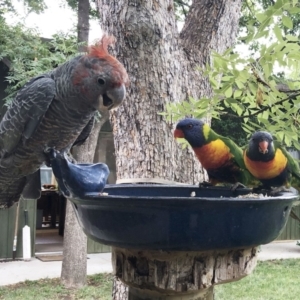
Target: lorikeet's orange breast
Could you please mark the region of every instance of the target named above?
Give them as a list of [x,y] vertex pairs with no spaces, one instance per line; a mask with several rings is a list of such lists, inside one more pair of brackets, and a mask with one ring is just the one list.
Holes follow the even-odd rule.
[[227,163],[232,157],[232,153],[231,155],[230,150],[225,144],[222,140],[218,139],[214,141],[211,141],[210,143],[203,146],[202,147],[194,148],[193,149],[197,157],[202,165],[205,169],[215,169],[219,168]]
[[267,162],[250,160],[246,154],[246,151],[244,151],[244,161],[246,166],[248,170],[252,175],[258,179],[271,179],[276,177],[282,173],[285,169],[287,164],[287,159],[280,149],[276,149],[275,155],[274,159]]

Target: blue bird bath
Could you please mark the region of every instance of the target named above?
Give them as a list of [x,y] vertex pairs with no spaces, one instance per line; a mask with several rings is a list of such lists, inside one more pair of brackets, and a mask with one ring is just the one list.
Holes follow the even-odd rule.
[[299,197],[298,192],[294,189],[290,192],[283,192],[275,197],[268,197],[256,198],[252,196],[243,197],[252,191],[248,189],[238,189],[234,192],[225,187],[214,187],[200,188],[196,186],[168,185],[130,184],[128,185],[106,185],[102,195],[96,194],[83,197],[75,197],[71,199],[79,221],[85,233],[95,241],[116,247],[138,249],[174,251],[200,251],[230,249],[251,247],[271,242],[279,235],[286,223],[292,207]]

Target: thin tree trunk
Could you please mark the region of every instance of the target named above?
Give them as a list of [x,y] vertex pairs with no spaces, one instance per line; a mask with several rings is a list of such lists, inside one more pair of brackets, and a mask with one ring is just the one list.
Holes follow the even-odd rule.
[[77,39],[78,43],[80,43],[85,42],[85,43],[79,46],[79,52],[84,52],[88,43],[89,35],[89,27],[90,29],[89,22],[89,15],[90,5],[89,0],[79,0],[78,3],[78,13],[77,34]]
[[72,149],[72,153],[75,159],[79,162],[84,163],[84,162],[89,163],[93,163],[94,161],[95,151],[98,143],[100,143],[99,134],[101,129],[104,124],[109,118],[109,112],[103,112],[100,118],[95,121],[92,132],[91,132],[89,137],[86,142],[82,145],[78,147],[76,146]]
[[71,203],[68,199],[67,203],[65,224],[64,237],[63,257],[61,277],[61,283],[67,288],[80,288],[86,284],[87,262],[87,238],[79,225]]
[[[87,238],[80,226],[79,225],[75,213],[69,200],[68,199],[67,204],[65,224],[64,235],[63,260],[62,264],[61,281],[64,286],[68,288],[80,288],[86,284],[87,266]],[[93,163],[95,151],[97,144],[98,138],[101,127],[108,118],[108,114],[104,115],[100,122],[96,122],[89,137],[82,146],[72,148],[72,154],[77,162],[85,163]],[[89,6],[90,8],[89,0],[78,0],[78,43],[85,42],[84,45],[79,46],[79,51],[84,51],[88,42],[89,34]]]
[[[87,237],[79,225],[71,203],[68,199],[67,204],[64,236],[63,260],[62,265],[61,281],[64,286],[68,288],[80,288],[86,284],[87,264]],[[100,130],[102,126],[108,119],[108,113],[104,113],[100,120],[95,123],[92,131],[89,137],[83,145],[79,147],[74,147],[72,152],[74,157],[78,162],[85,163],[92,163],[94,156]]]
[[[116,154],[117,179],[155,178],[190,183],[198,183],[204,176],[204,172],[191,150],[187,148],[183,150],[175,141],[173,137],[174,124],[166,121],[159,113],[164,112],[168,103],[186,100],[192,97],[197,99],[204,96],[209,97],[213,94],[208,81],[199,68],[210,62],[210,55],[212,50],[221,52],[234,43],[238,27],[238,22],[241,6],[241,0],[194,0],[187,17],[182,31],[180,35],[176,27],[173,0],[130,1],[126,0],[113,1],[107,0],[97,0],[98,8],[104,31],[116,36],[117,42],[115,50],[118,58],[124,65],[129,75],[131,83],[127,96],[123,104],[117,111],[113,112],[111,118],[113,129]],[[114,282],[113,300],[127,299],[126,291],[120,282]]]

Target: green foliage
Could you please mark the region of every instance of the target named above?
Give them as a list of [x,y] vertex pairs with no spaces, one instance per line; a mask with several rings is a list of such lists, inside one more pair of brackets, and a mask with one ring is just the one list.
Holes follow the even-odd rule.
[[[242,11],[243,13],[241,18],[240,19],[240,30],[248,29],[247,28],[248,24],[252,23],[251,24],[255,27],[259,27],[261,23],[257,21],[256,13],[257,7],[259,7],[263,9],[263,11],[267,10],[270,6],[275,6],[275,1],[273,0],[257,0],[253,1],[249,0],[246,0],[242,2]],[[288,11],[285,11],[285,14],[281,17],[289,22],[289,24],[292,20],[292,26],[288,26],[291,28],[286,27],[282,27],[285,32],[285,33],[294,34],[299,34],[300,24],[300,17],[299,13],[294,14],[293,10],[291,15]],[[286,15],[290,16],[291,21],[286,19]],[[294,4],[298,3],[294,0]],[[287,1],[282,1],[285,2]]]
[[[274,5],[265,8],[258,6],[251,8],[251,20],[246,24],[247,30],[241,33],[240,40],[247,45],[250,53],[248,57],[242,56],[234,49],[228,49],[224,54],[212,53],[211,65],[207,65],[203,71],[208,77],[214,92],[212,99],[199,99],[167,106],[167,118],[174,121],[186,115],[191,115],[197,118],[206,117],[220,118],[225,114],[232,115],[242,121],[242,128],[249,135],[257,129],[264,129],[270,131],[280,141],[290,147],[300,148],[298,133],[300,126],[300,80],[290,80],[288,72],[298,65],[300,57],[300,48],[292,20],[299,18],[300,8],[297,0],[277,0]],[[281,74],[276,74],[281,67]],[[294,31],[291,35],[289,31]]]
[[33,12],[38,13],[42,13],[47,7],[44,1],[45,0],[23,0],[24,5],[27,7],[28,11],[28,13]]
[[174,6],[177,20],[182,21],[184,20],[188,13],[190,5],[191,5],[191,1],[187,0],[174,0]]
[[245,131],[242,128],[243,121],[241,119],[235,118],[227,114],[223,114],[220,119],[218,118],[213,118],[211,122],[211,126],[214,131],[221,135],[229,137],[232,140],[238,145],[243,146],[247,144],[248,142],[247,135]]
[[0,2],[0,17],[6,12],[14,12],[14,8],[10,0],[4,0]]
[[6,99],[8,103],[13,97],[16,91],[27,82],[30,78],[48,71],[54,68],[58,65],[64,62],[75,55],[78,47],[76,34],[65,34],[59,33],[53,36],[53,39],[49,40],[43,40],[39,37],[38,32],[32,29],[26,29],[21,24],[14,26],[8,26],[3,19],[0,18],[0,40],[2,41],[0,45],[0,59],[5,58],[9,59],[11,63],[11,66],[9,74],[6,78],[9,84],[6,92],[8,95]]
[[[22,0],[21,2],[23,3],[29,13],[34,12],[39,14],[40,13],[44,12],[47,7],[44,0]],[[0,7],[0,13],[1,15],[1,10],[11,11],[15,11],[15,9],[11,1],[9,0],[1,0]],[[77,12],[78,4],[78,0],[60,0],[62,6],[63,5],[67,5],[72,9]],[[98,17],[98,12],[95,7],[95,0],[90,0],[91,7],[90,10],[90,16],[96,18]]]
[[[44,11],[47,7],[44,2],[44,0],[23,0],[21,1],[27,9],[28,13],[34,12],[36,13],[40,13]],[[0,15],[2,15],[6,12],[16,12],[15,9],[15,8],[11,0],[1,0],[0,5]]]

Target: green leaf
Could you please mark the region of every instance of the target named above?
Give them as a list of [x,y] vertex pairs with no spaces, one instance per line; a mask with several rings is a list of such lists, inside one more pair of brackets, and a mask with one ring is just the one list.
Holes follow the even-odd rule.
[[253,39],[257,39],[268,36],[269,32],[268,30],[258,30],[257,34],[255,35]]
[[235,90],[234,93],[234,98],[238,98],[242,95],[242,91],[240,90]]
[[287,135],[285,133],[284,140],[284,141],[287,146],[291,146],[291,138]]
[[278,40],[282,42],[283,40],[282,35],[282,31],[280,27],[277,25],[279,24],[275,25],[274,30],[275,35],[277,39]]
[[242,82],[243,81],[237,80],[235,82],[238,88],[241,89],[241,90],[245,88],[244,83]]
[[269,110],[266,110],[262,112],[261,117],[263,119],[268,121],[269,120],[269,116],[270,112]]
[[229,98],[232,96],[232,86],[229,86],[227,90],[225,91],[225,95],[228,99]]
[[258,13],[257,12],[256,17],[260,23],[264,22],[267,16],[263,13]]
[[233,77],[234,76],[224,76],[221,78],[223,79],[221,80],[226,82],[227,81],[231,81]]
[[[289,13],[292,14],[299,14],[300,12],[300,7],[295,6],[290,8],[289,9]],[[298,5],[298,0],[296,0],[294,1],[297,2]]]
[[[287,42],[297,42],[299,41],[298,36],[290,35],[290,34],[286,36]],[[290,44],[291,48],[292,47],[295,45]],[[286,44],[287,47],[289,44],[287,43]]]
[[293,27],[293,23],[290,17],[286,16],[283,15],[282,18],[282,22],[284,26],[290,29],[294,28]]

